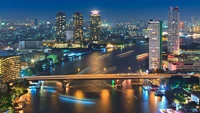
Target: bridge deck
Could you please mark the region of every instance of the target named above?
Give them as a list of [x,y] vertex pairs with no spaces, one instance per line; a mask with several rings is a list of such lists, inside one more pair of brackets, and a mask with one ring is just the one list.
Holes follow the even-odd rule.
[[[55,75],[51,76],[53,75],[47,76],[36,76],[26,77],[22,77],[22,79],[25,79],[30,81],[31,80],[99,80],[116,79],[153,79],[168,78],[175,75],[179,75],[177,74],[150,74],[146,75],[136,74],[84,74],[80,75]],[[186,74],[181,74],[181,76],[190,77],[191,75]],[[193,76],[200,76],[196,74],[197,75],[192,75]]]

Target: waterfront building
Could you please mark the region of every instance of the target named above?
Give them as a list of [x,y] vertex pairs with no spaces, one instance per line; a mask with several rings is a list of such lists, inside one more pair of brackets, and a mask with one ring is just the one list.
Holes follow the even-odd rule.
[[167,68],[171,71],[176,71],[176,72],[180,71],[185,72],[183,71],[188,72],[199,72],[200,70],[200,61],[164,61],[165,68]]
[[171,6],[169,10],[168,21],[168,52],[171,54],[178,54],[176,55],[180,54],[180,33],[179,35],[180,29],[180,12],[178,7],[172,8]]
[[19,49],[42,49],[43,48],[42,43],[42,41],[19,41]]
[[100,32],[101,28],[100,13],[101,12],[97,10],[93,10],[92,12],[91,10],[90,21],[90,40],[94,43],[98,44],[100,40],[100,36],[101,30]]
[[149,24],[148,28],[149,34],[149,70],[160,69],[162,68],[162,21],[156,20],[149,20]]
[[199,34],[200,32],[200,25],[194,25],[196,26],[192,26],[192,32],[197,33],[195,34]]
[[82,41],[83,37],[83,14],[79,12],[75,12],[77,13],[74,13],[73,18],[73,37],[76,42],[80,42],[81,39]]
[[56,40],[58,43],[62,43],[66,41],[66,14],[63,12],[58,12],[56,15],[56,31],[58,38],[57,36]]
[[1,51],[0,53],[0,77],[1,75],[0,81],[4,83],[9,81],[14,80],[18,78],[20,73],[20,56],[10,55],[6,54],[6,56],[3,52],[3,55]]

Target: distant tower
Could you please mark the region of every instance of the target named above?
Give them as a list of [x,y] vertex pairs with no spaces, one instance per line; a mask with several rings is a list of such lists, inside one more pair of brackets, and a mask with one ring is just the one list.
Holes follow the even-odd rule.
[[36,17],[34,20],[34,26],[37,27],[39,26],[39,21]]
[[156,20],[149,20],[149,27],[148,25],[149,29],[148,27],[149,33],[149,70],[157,69],[161,69],[162,67],[162,21]]
[[100,32],[101,34],[100,27],[101,24],[100,19],[100,11],[96,10],[92,10],[94,11],[91,11],[90,22],[90,37],[93,43],[97,43],[98,45],[100,38]]
[[169,33],[168,42],[168,52],[170,52],[172,54],[180,54],[180,33],[179,35],[180,29],[180,12],[178,8],[179,7],[172,8],[171,6],[169,10],[168,26],[168,35]]
[[77,13],[74,13],[73,18],[73,34],[74,40],[80,42],[81,39],[82,41],[83,35],[83,14],[79,12],[75,12]]
[[56,39],[57,42],[62,43],[66,41],[66,14],[63,12],[58,12],[56,15],[56,30],[58,37]]
[[0,16],[0,31],[2,28],[2,21]]

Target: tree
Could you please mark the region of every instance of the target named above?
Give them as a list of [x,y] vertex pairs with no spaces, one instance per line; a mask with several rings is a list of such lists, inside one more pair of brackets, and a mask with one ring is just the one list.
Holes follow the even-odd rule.
[[50,55],[46,58],[51,59],[52,59],[54,64],[60,62],[58,60],[58,56],[56,54],[52,54]]

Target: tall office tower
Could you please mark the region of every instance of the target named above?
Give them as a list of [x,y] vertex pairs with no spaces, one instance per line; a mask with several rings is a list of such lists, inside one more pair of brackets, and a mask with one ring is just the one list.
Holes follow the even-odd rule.
[[94,11],[91,11],[90,22],[90,37],[93,43],[94,43],[98,44],[100,39],[100,35],[101,31],[100,32],[101,28],[100,30],[101,26],[100,28],[101,24],[100,19],[100,11],[96,10],[92,10]]
[[18,78],[20,73],[20,56],[15,56],[3,55],[5,56],[0,56],[0,78],[2,82],[7,82]]
[[149,70],[157,69],[161,69],[162,67],[162,21],[156,20],[149,20],[148,30],[149,32]]
[[169,10],[168,26],[168,35],[169,33],[168,40],[168,52],[170,52],[170,54],[180,54],[180,33],[179,35],[180,29],[180,13],[178,7],[172,8],[171,6]]
[[81,39],[82,41],[83,35],[83,14],[79,12],[76,12],[73,16],[73,34],[74,40],[80,42]]
[[39,21],[36,17],[34,20],[34,26],[37,27],[39,26]]
[[57,42],[62,43],[66,41],[66,14],[63,12],[58,12],[56,16],[56,30],[58,37],[56,39]]

